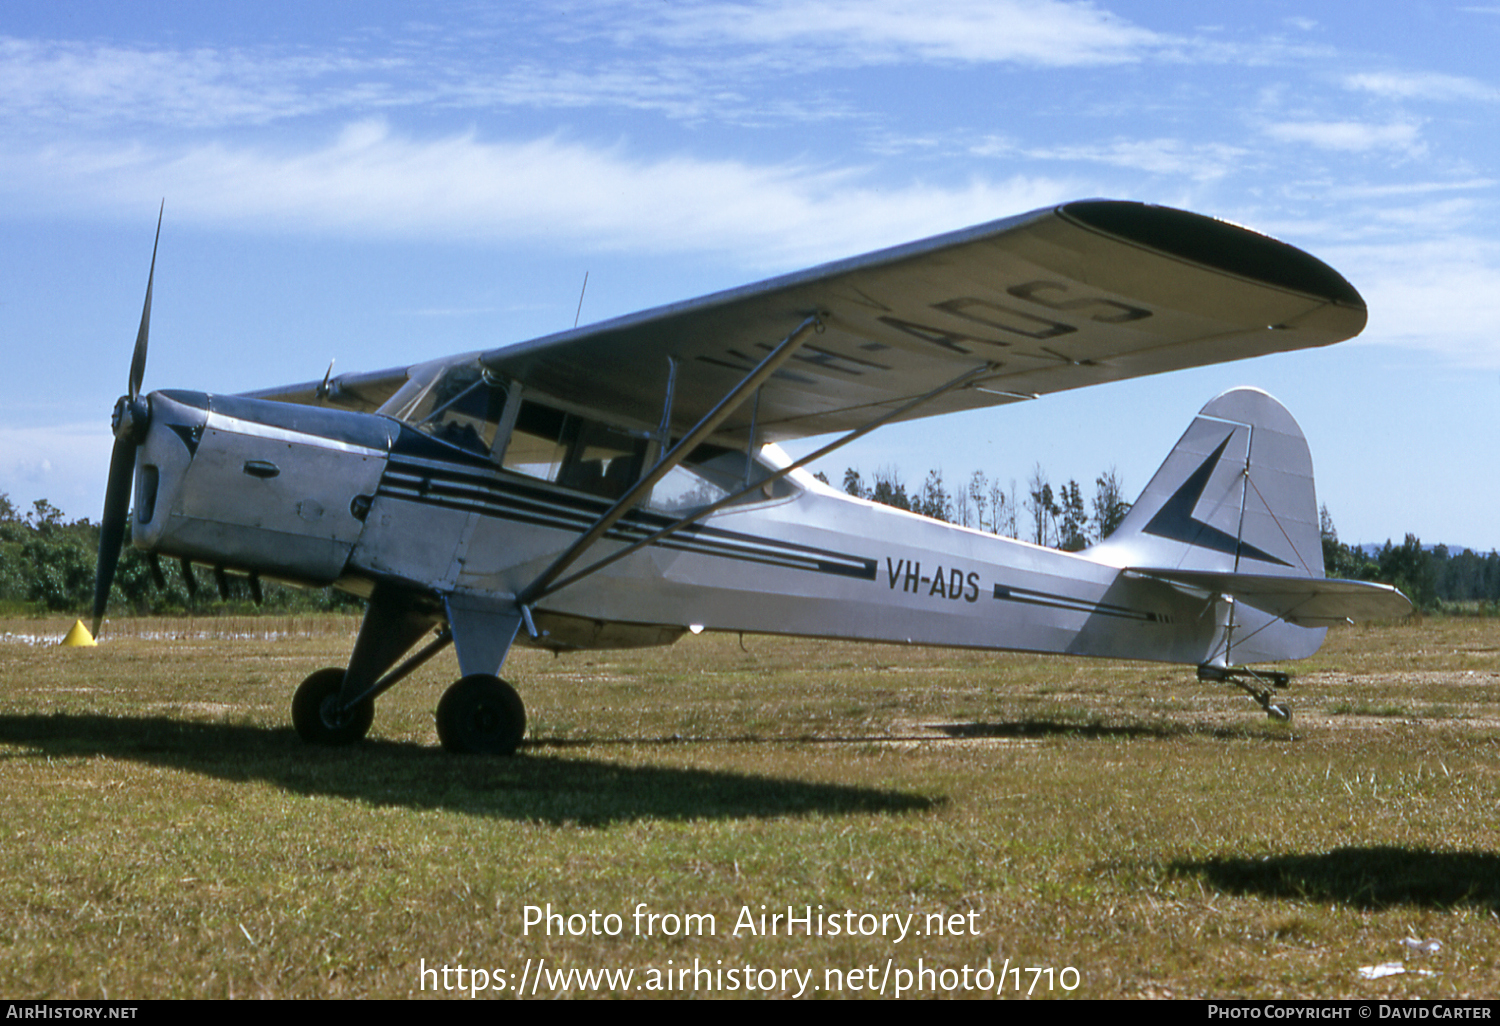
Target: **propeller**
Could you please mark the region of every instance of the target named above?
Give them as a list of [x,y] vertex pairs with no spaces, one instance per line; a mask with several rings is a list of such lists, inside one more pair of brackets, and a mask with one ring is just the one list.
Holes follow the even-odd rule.
[[140,391],[144,375],[147,354],[154,268],[164,208],[164,200],[159,215],[142,315],[131,364],[127,394],[119,399],[114,409],[112,428],[115,436],[102,516],[94,602],[92,632],[98,637],[122,546],[129,508],[137,448],[144,439],[150,420],[149,400],[141,397]]

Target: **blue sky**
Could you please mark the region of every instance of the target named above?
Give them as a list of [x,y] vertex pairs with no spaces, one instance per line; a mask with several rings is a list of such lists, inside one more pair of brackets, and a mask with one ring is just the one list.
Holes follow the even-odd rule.
[[585,273],[587,322],[1071,199],[1098,196],[1169,204],[1243,223],[1311,251],[1343,272],[1368,300],[1371,324],[1360,338],[1329,348],[1054,395],[1033,403],[890,428],[828,460],[825,471],[897,469],[910,485],[938,466],[951,483],[975,471],[1023,484],[1038,462],[1057,483],[1117,468],[1130,495],[1140,490],[1199,406],[1229,386],[1255,384],[1283,400],[1312,444],[1320,495],[1348,542],[1420,537],[1486,549],[1499,546],[1500,234],[1497,225],[1500,3],[1297,3],[819,0],[755,3],[85,3],[0,1],[0,351],[0,488],[22,507],[45,496],[72,515],[98,519],[109,456],[108,412],[125,385],[158,204],[166,197],[146,385],[232,392],[360,370],[525,340],[572,325]]

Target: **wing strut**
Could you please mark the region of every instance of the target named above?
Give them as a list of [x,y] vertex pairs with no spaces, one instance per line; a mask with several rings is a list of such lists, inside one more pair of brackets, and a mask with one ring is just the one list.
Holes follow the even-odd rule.
[[[526,601],[527,605],[562,589],[590,575],[644,547],[658,542],[748,494],[778,480],[922,405],[970,382],[977,376],[998,369],[999,364],[989,363],[972,368],[946,383],[886,413],[814,452],[705,507],[695,510],[664,528],[617,551],[559,582],[536,588]],[[1016,398],[1036,398],[1033,394]]]
[[675,394],[675,386],[678,367],[678,359],[674,356],[668,356],[668,371],[662,417],[657,432],[657,445],[656,452],[658,456],[667,453],[670,447],[671,417]]
[[582,535],[516,597],[518,606],[528,606],[612,526],[617,522],[664,477],[678,465],[721,425],[729,416],[797,351],[810,334],[823,328],[821,319],[815,314],[808,317],[779,344],[691,430]]

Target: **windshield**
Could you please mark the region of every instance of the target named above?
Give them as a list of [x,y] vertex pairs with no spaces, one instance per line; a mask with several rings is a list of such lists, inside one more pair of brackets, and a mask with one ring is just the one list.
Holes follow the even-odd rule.
[[382,407],[382,411],[439,440],[479,453],[488,453],[494,444],[507,395],[505,387],[491,378],[475,363],[448,368],[425,380],[415,379],[402,388]]

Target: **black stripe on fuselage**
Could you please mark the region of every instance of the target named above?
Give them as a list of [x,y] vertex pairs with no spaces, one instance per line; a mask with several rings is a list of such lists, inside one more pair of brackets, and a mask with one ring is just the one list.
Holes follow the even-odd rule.
[[[494,473],[433,461],[417,461],[392,455],[377,493],[386,497],[479,514],[513,522],[577,533],[587,530],[612,504],[607,500],[544,487],[537,487]],[[876,560],[699,525],[690,525],[654,545],[662,548],[866,580],[876,578]],[[637,509],[630,512],[607,532],[605,538],[625,544],[636,542],[675,522],[675,518]]]
[[1165,615],[1106,603],[1097,603],[1071,597],[998,584],[994,584],[993,599],[1079,612],[1091,615],[1102,615],[1145,622],[1160,623],[1170,622],[1171,618]]

